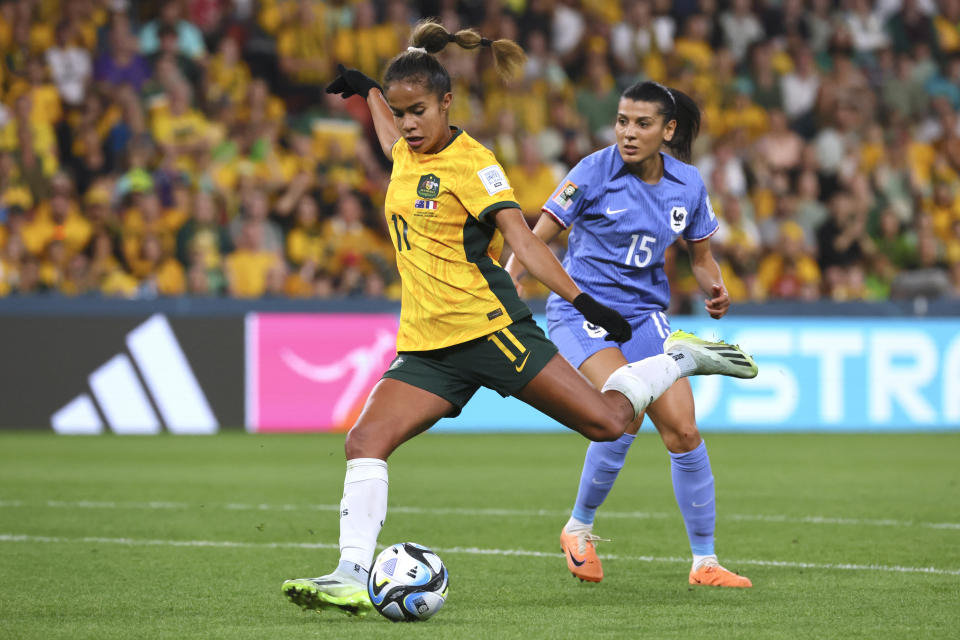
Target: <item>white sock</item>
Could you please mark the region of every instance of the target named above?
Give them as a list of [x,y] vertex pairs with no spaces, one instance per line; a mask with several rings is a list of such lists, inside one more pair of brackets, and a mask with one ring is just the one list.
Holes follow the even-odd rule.
[[364,585],[367,583],[369,575],[369,571],[358,564],[351,562],[341,560],[335,572],[349,577]]
[[340,506],[340,561],[355,564],[367,571],[371,566],[378,536],[384,522],[387,510],[388,478],[386,461],[374,458],[359,458],[347,461],[343,496]]
[[623,394],[632,404],[635,412],[634,419],[661,395],[681,377],[680,368],[671,356],[666,354],[658,354],[637,362],[630,363],[619,368],[609,377],[603,387],[603,391],[614,390]]
[[714,563],[718,563],[717,558],[715,554],[705,555],[699,555],[693,554],[693,570],[698,569],[704,562],[711,561]]
[[580,530],[592,531],[592,523],[585,523],[571,516],[564,528],[568,533]]
[[678,366],[681,372],[681,377],[693,376],[697,368],[697,364],[695,360],[687,350],[683,349],[681,345],[676,345],[666,353],[673,358],[675,362]]

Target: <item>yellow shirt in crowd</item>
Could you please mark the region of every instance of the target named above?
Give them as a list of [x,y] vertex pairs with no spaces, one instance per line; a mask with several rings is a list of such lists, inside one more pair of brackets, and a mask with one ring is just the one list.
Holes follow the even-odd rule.
[[266,292],[267,278],[269,272],[277,263],[279,259],[276,254],[265,251],[252,251],[248,249],[238,249],[227,257],[225,261],[226,271],[233,296],[244,298],[255,298],[260,297]]
[[[327,28],[322,16],[317,16],[312,23],[304,24],[296,22],[280,30],[277,40],[277,53],[282,58],[289,58],[299,61],[310,61],[309,67],[300,69],[288,75],[300,83],[325,83],[331,79],[331,71],[329,62],[330,42]],[[322,6],[318,2],[317,7]]]
[[63,225],[57,225],[48,215],[44,215],[38,211],[30,222],[24,225],[21,234],[24,245],[30,253],[36,256],[41,256],[49,243],[57,239],[64,243],[68,256],[81,251],[89,241],[93,231],[91,223],[75,209],[67,215]]
[[508,172],[509,181],[513,188],[520,207],[526,217],[539,218],[541,209],[556,188],[558,179],[548,164],[540,163],[531,174],[523,166],[514,166]]

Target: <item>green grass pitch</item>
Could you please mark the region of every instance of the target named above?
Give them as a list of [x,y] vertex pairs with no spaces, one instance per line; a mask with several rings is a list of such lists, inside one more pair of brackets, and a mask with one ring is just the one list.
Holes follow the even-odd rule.
[[403,446],[390,461],[390,509],[380,544],[411,540],[437,549],[451,573],[449,601],[432,621],[395,625],[375,614],[363,619],[301,611],[280,596],[282,580],[327,573],[337,558],[337,510],[343,479],[342,435],[70,438],[43,434],[0,434],[0,638],[568,638],[956,638],[960,613],[960,434],[882,435],[707,435],[718,492],[718,551],[723,564],[752,578],[752,590],[729,590],[687,585],[688,543],[672,493],[667,455],[656,435],[641,435],[615,488],[597,520],[596,533],[613,539],[599,547],[607,578],[600,584],[579,583],[567,571],[556,540],[574,497],[586,441],[573,434],[477,435],[427,434]]

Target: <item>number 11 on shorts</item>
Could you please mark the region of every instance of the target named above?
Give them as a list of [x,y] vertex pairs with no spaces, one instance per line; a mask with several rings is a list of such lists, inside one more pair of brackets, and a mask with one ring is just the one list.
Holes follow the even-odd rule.
[[[529,357],[530,353],[507,327],[503,329],[492,334],[487,339],[495,344],[514,365],[517,373],[522,372]],[[507,345],[508,343],[515,347],[518,353],[514,353]]]

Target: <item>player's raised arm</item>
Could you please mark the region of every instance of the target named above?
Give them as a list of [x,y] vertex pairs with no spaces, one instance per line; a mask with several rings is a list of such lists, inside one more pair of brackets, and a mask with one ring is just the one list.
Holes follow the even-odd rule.
[[355,69],[349,69],[340,64],[338,68],[338,76],[326,89],[326,93],[339,94],[345,99],[355,95],[363,96],[366,100],[371,113],[374,125],[382,150],[388,158],[392,157],[391,149],[401,135],[389,106],[382,92],[382,88],[375,80]]

